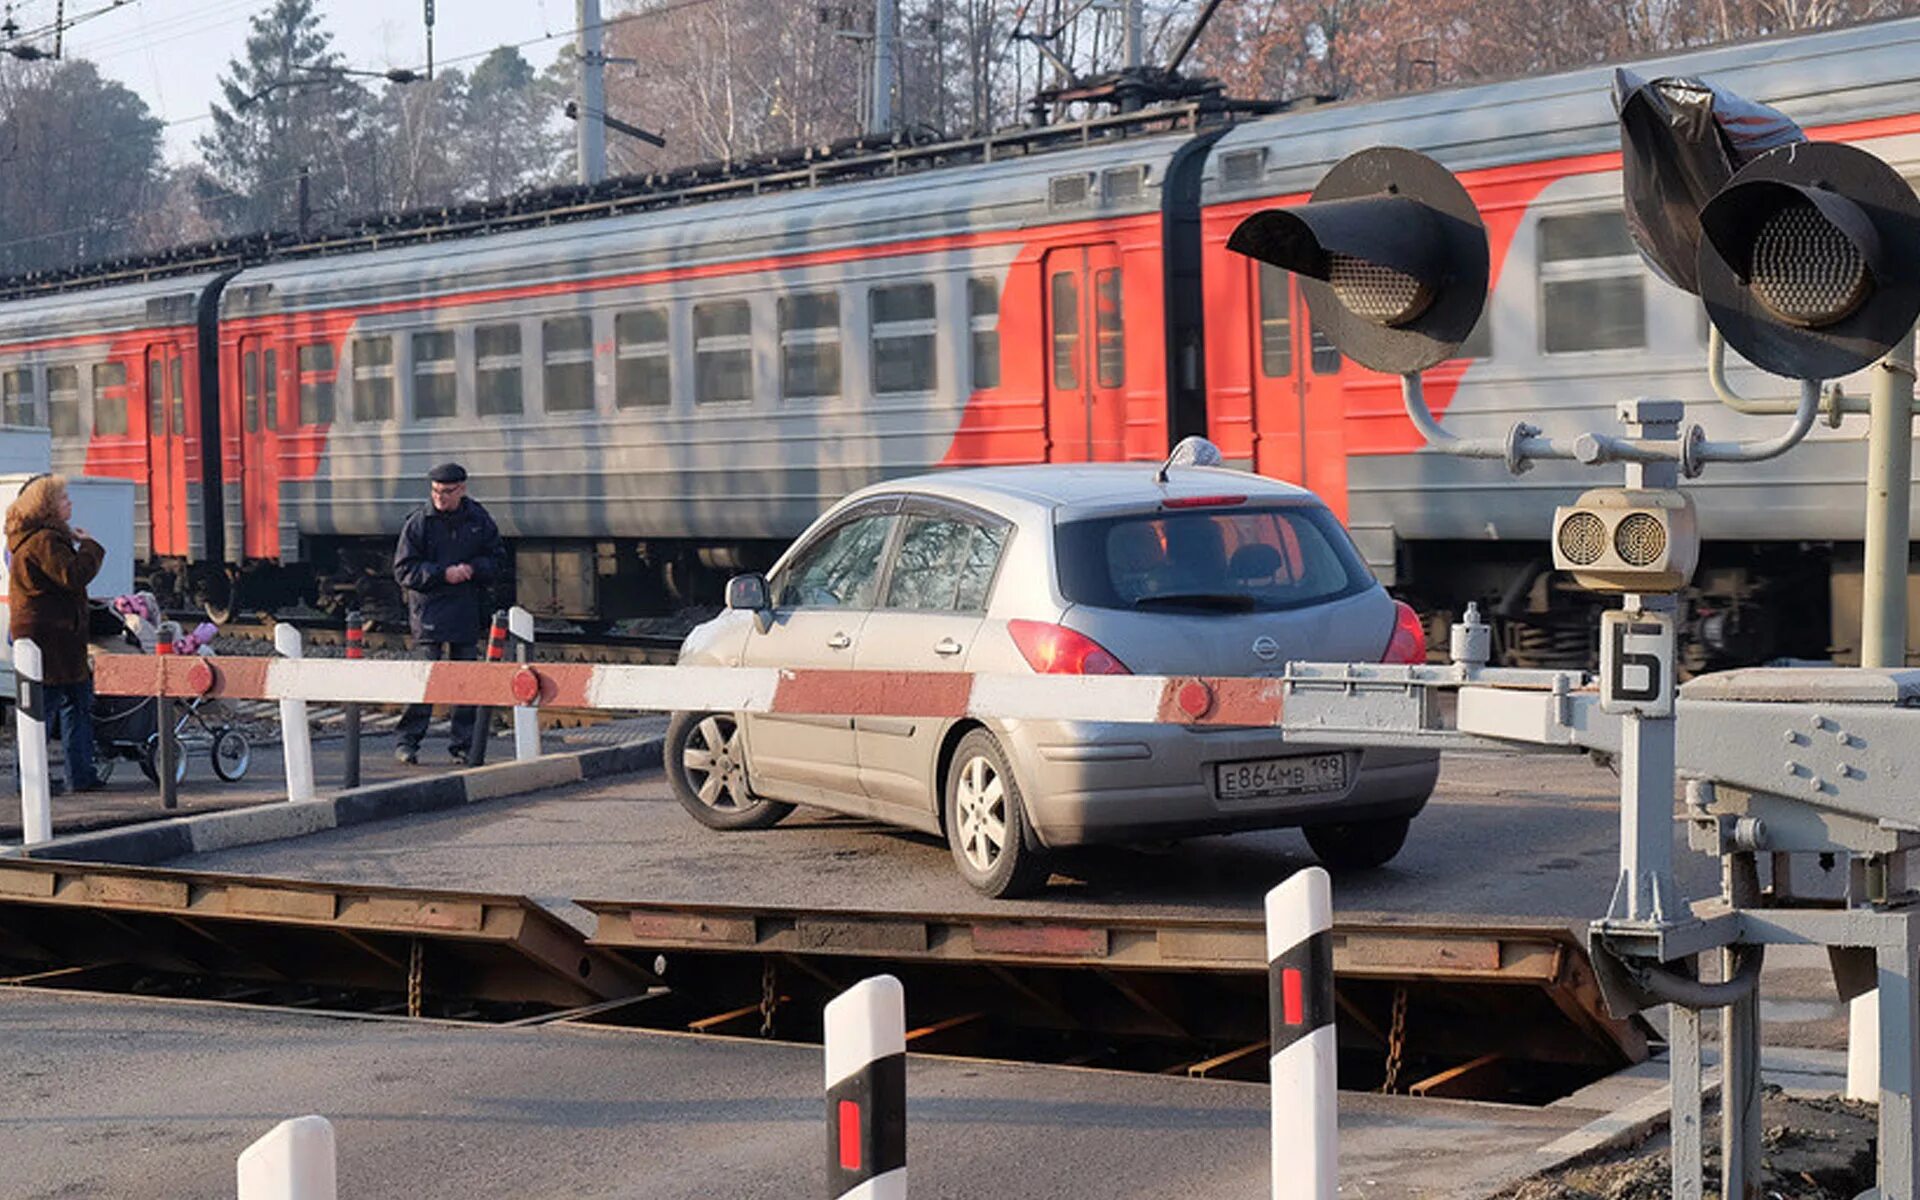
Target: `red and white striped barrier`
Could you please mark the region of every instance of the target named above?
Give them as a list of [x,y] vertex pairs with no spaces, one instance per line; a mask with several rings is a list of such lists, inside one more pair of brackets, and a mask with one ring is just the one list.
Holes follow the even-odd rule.
[[557,706],[582,709],[674,711],[695,710],[820,715],[1022,719],[1072,718],[1078,720],[1215,726],[1275,726],[1281,721],[1283,683],[1280,679],[1224,677],[1090,676],[671,666],[236,658],[108,656],[95,660],[95,689],[106,694],[403,705]]
[[332,1126],[323,1116],[310,1115],[284,1121],[241,1153],[237,1162],[238,1200],[337,1200],[335,1137]]
[[1265,902],[1270,991],[1272,1142],[1272,1200],[1334,1200],[1338,1190],[1337,1089],[1334,975],[1332,965],[1330,876],[1323,868],[1309,866],[1268,892]]
[[904,992],[899,980],[883,974],[862,981],[830,1002],[824,1011],[825,1033],[824,1051],[828,1125],[828,1200],[904,1200],[907,1194]]
[[21,789],[23,843],[28,846],[50,841],[52,834],[50,799],[51,787],[46,700],[43,681],[43,655],[35,640],[23,638],[12,645],[12,663],[16,678],[16,710],[17,750]]

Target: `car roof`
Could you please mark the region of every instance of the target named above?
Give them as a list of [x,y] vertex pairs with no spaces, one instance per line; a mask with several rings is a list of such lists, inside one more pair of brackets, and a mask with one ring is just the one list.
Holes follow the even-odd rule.
[[1011,506],[1028,505],[1051,510],[1099,510],[1126,507],[1160,499],[1198,497],[1228,493],[1254,499],[1320,503],[1310,490],[1259,475],[1232,469],[1182,466],[1170,469],[1165,485],[1156,481],[1157,463],[1122,463],[1054,464],[960,469],[901,478],[863,488],[848,498],[848,502],[907,491],[1005,511]]

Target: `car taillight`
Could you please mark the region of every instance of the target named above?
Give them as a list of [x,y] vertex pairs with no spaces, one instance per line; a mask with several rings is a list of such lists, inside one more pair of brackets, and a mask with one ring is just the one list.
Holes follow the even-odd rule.
[[1114,675],[1131,674],[1129,668],[1094,640],[1076,631],[1056,624],[1024,620],[1010,620],[1007,629],[1032,670],[1043,674]]
[[1207,507],[1234,506],[1245,503],[1247,497],[1243,495],[1227,495],[1224,494],[1166,498],[1161,503],[1162,509],[1177,509]]
[[1396,619],[1392,636],[1382,661],[1391,664],[1421,664],[1427,660],[1427,642],[1423,622],[1412,608],[1404,602],[1395,601]]

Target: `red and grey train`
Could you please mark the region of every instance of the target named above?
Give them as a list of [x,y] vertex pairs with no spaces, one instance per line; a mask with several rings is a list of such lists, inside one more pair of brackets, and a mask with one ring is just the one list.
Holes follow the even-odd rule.
[[[1301,201],[1328,167],[1353,150],[1388,142],[1424,151],[1459,173],[1486,217],[1494,277],[1486,314],[1459,357],[1429,374],[1429,402],[1461,436],[1498,433],[1521,416],[1554,435],[1610,426],[1613,401],[1642,393],[1680,398],[1717,437],[1752,436],[1768,423],[1718,406],[1705,375],[1706,322],[1697,299],[1661,283],[1640,263],[1621,217],[1618,137],[1604,68],[1254,117],[1224,105],[1193,104],[952,144],[771,161],[632,184],[617,196],[463,233],[464,217],[391,239],[368,233],[174,275],[130,267],[0,301],[0,391],[6,422],[51,426],[57,469],[138,481],[138,557],[158,585],[218,609],[292,599],[368,603],[380,592],[393,537],[433,461],[462,460],[514,551],[517,599],[538,613],[592,622],[701,601],[735,567],[759,564],[833,500],[864,483],[948,465],[1161,458],[1180,436],[1204,432],[1236,463],[1314,488],[1342,515],[1376,572],[1440,620],[1464,599],[1485,600],[1509,662],[1584,662],[1591,612],[1551,569],[1546,541],[1553,505],[1600,481],[1564,463],[1509,478],[1500,465],[1422,455],[1393,380],[1350,365],[1317,333],[1291,278],[1225,250],[1228,234],[1251,211]],[[1706,548],[1690,606],[1689,647],[1701,663],[1848,652],[1859,579],[1864,432],[1856,421],[1824,429],[1776,463],[1713,469],[1693,484]],[[1920,164],[1920,19],[1714,49],[1635,67],[1642,75],[1697,74],[1784,110],[1816,138],[1859,142],[1912,176]],[[1735,362],[1733,386],[1757,394],[1785,385]]]

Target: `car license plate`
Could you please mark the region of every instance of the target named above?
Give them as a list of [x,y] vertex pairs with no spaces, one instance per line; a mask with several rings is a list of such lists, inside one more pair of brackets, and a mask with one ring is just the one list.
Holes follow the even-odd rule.
[[1346,759],[1342,753],[1328,753],[1223,763],[1216,766],[1216,795],[1224,801],[1344,791],[1346,785]]

